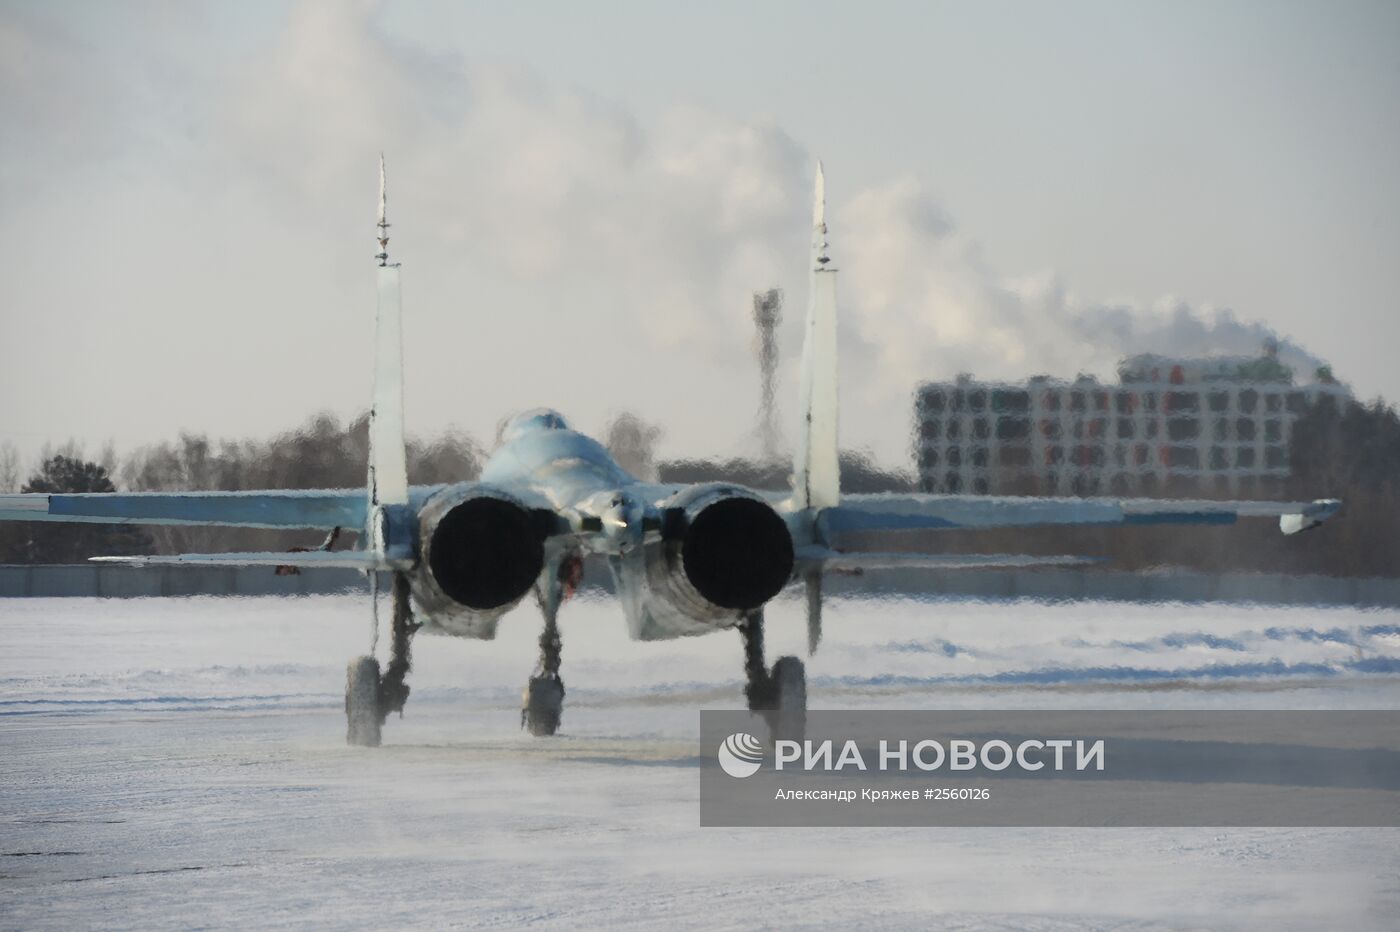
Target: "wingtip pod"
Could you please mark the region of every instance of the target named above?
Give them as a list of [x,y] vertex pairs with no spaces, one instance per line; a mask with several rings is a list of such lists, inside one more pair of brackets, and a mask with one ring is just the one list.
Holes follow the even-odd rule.
[[1288,535],[1300,533],[1317,527],[1340,511],[1342,502],[1336,499],[1324,499],[1315,501],[1298,513],[1282,515],[1279,520],[1281,533]]

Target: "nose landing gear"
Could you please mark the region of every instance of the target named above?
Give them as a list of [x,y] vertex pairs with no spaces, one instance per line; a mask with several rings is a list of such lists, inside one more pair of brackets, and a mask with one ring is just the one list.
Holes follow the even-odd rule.
[[541,654],[536,674],[530,678],[522,700],[521,727],[528,729],[533,736],[549,736],[555,734],[561,722],[563,701],[565,692],[560,673],[562,644],[557,625],[558,602],[545,610],[545,625],[539,640]]
[[535,736],[550,736],[556,734],[562,719],[562,709],[565,691],[559,672],[562,658],[562,642],[557,622],[559,610],[564,600],[573,594],[581,581],[582,561],[577,555],[570,555],[546,566],[535,589],[544,619],[544,627],[539,639],[540,656],[535,675],[530,678],[522,699],[521,726]]

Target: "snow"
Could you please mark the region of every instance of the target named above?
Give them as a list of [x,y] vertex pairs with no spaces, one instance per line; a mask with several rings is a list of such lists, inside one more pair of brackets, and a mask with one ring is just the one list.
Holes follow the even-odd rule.
[[[741,707],[742,661],[737,634],[641,645],[627,641],[619,611],[607,601],[574,601],[563,612],[566,735],[535,740],[519,732],[519,695],[535,658],[536,618],[523,608],[505,620],[494,643],[420,637],[406,717],[389,721],[380,750],[345,748],[342,702],[345,663],[369,643],[368,611],[361,597],[0,601],[0,927],[487,927],[526,924],[567,927],[940,926],[959,928],[1391,928],[1400,898],[1400,835],[1396,830],[1238,829],[699,829],[696,710]],[[823,649],[807,663],[813,708],[1400,708],[1400,612],[1094,603],[838,601],[829,606]],[[796,601],[770,611],[769,657],[798,652],[806,637]]]

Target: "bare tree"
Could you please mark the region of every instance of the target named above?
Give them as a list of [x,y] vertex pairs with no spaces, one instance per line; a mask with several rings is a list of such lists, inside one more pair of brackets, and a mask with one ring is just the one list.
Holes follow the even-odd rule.
[[71,437],[64,442],[57,444],[51,441],[46,441],[41,448],[39,459],[41,464],[46,463],[58,455],[67,459],[80,461],[85,459],[85,443]]
[[[120,475],[125,487],[137,491],[288,489],[362,489],[366,481],[368,453],[368,418],[363,414],[345,426],[332,414],[324,413],[311,417],[302,427],[267,440],[210,440],[206,435],[184,433],[175,441],[145,446],[126,458]],[[285,549],[292,546],[311,546],[321,542],[320,532],[169,526],[152,529],[160,553]],[[484,456],[479,445],[462,432],[450,431],[435,438],[410,440],[407,452],[408,477],[413,484],[443,484],[475,479]]]
[[643,421],[640,417],[630,412],[621,412],[607,427],[605,445],[618,464],[636,478],[645,481],[656,481],[655,442],[663,433],[661,428]]
[[408,444],[407,455],[407,469],[410,482],[415,485],[449,484],[475,479],[479,474],[485,455],[477,443],[461,431],[451,430],[430,441],[411,439]]
[[0,442],[0,493],[12,493],[19,489],[21,472],[19,452],[16,446],[10,441]]

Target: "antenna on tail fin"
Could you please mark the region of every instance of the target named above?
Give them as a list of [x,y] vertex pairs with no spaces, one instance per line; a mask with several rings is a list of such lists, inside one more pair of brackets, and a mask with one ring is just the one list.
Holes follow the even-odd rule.
[[828,250],[823,169],[819,161],[815,181],[812,240],[811,281],[801,375],[801,412],[800,437],[795,460],[793,505],[799,509],[822,509],[839,504],[838,410],[837,373],[837,323],[835,297],[836,268],[832,266]]
[[379,168],[379,204],[377,228],[377,240],[380,250],[375,257],[379,262],[379,267],[386,267],[388,263],[387,247],[389,240],[388,231],[389,225],[386,216],[386,195],[387,191],[384,155],[381,153]]
[[388,226],[386,216],[386,188],[384,159],[381,153],[379,211],[377,225],[378,259],[378,305],[376,325],[373,397],[369,419],[369,493],[371,506],[406,504],[408,500],[403,412],[403,368],[399,264],[387,262]]

